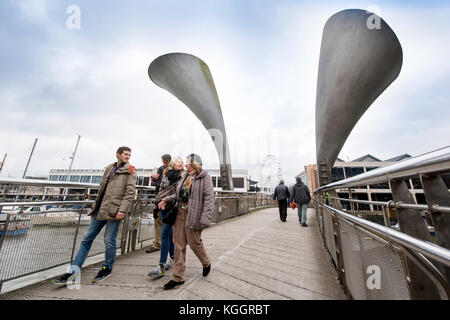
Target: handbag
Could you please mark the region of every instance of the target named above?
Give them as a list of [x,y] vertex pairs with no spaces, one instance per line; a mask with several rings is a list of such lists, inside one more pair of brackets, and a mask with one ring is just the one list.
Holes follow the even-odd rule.
[[162,220],[163,223],[169,225],[169,226],[173,226],[176,220],[177,215],[178,211],[178,202],[175,202],[173,206],[169,212]]
[[162,190],[156,195],[154,199],[154,203],[157,204],[162,199],[172,194],[176,191],[176,184],[173,184],[163,190]]

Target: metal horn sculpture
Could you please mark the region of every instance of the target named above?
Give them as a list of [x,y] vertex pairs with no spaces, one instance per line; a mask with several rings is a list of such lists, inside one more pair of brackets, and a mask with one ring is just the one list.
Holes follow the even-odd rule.
[[320,185],[329,183],[330,171],[347,138],[357,122],[373,102],[398,76],[402,65],[402,48],[395,34],[387,24],[378,16],[365,10],[349,9],[337,13],[328,19],[324,27],[321,47],[317,87],[316,106],[316,154],[319,173]]
[[223,190],[234,190],[231,172],[231,164],[227,137],[223,117],[216,89],[209,69],[205,62],[198,58],[192,55],[183,53],[171,53],[160,56],[149,65],[148,72],[150,78],[155,84],[171,93],[186,105],[197,117],[208,131],[214,143],[219,156],[221,180]]

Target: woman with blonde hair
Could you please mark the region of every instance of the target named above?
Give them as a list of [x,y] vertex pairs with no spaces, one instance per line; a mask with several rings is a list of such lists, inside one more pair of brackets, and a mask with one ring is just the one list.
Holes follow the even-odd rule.
[[[161,236],[161,241],[160,260],[158,265],[147,275],[151,277],[159,277],[164,275],[166,271],[170,269],[173,265],[174,255],[173,230],[172,225],[165,222],[167,216],[174,210],[173,206],[159,206],[162,197],[167,197],[176,193],[176,185],[183,172],[183,161],[181,157],[178,157],[171,161],[168,167],[164,169],[163,176],[160,187],[160,190],[155,198],[155,204],[160,210],[160,216],[162,221]],[[170,256],[167,262],[168,255]]]
[[211,264],[203,244],[201,237],[202,230],[210,226],[212,216],[214,209],[214,192],[212,180],[206,170],[202,169],[202,162],[200,157],[196,154],[189,154],[186,160],[186,171],[182,176],[178,182],[175,194],[163,198],[160,205],[163,207],[170,203],[177,202],[178,206],[178,212],[174,226],[175,259],[172,279],[163,286],[165,290],[174,288],[178,285],[183,284],[185,280],[184,275],[185,271],[186,251],[186,245],[189,245],[202,264],[203,268],[203,276],[207,276],[211,268]]

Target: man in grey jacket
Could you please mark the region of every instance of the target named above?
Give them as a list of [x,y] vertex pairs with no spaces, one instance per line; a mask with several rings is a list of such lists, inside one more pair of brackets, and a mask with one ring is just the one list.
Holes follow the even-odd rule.
[[284,185],[284,181],[285,180],[281,179],[279,185],[275,188],[273,197],[274,201],[274,202],[278,201],[278,203],[280,219],[282,222],[286,222],[287,212],[287,206],[290,195],[288,187]]

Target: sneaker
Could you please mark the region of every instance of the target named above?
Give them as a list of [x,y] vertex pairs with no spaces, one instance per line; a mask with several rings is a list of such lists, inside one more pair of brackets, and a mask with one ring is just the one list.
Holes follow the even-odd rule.
[[67,285],[67,281],[72,275],[72,273],[66,273],[60,277],[56,278],[51,280],[52,283],[56,285]]
[[179,285],[184,284],[185,281],[178,282],[171,280],[169,282],[164,285],[164,290],[169,290],[174,288]]
[[150,253],[161,250],[159,248],[151,247],[148,249],[147,248],[145,252],[148,253]]
[[303,227],[307,227],[308,225],[305,223],[301,223],[302,228]]
[[164,266],[158,265],[157,265],[154,270],[149,273],[148,272],[148,276],[153,277],[157,277],[164,276],[165,274],[165,270]]
[[170,270],[173,266],[173,259],[169,257],[168,261],[167,262],[164,267],[165,272],[166,271]]
[[92,283],[97,283],[101,282],[112,275],[112,270],[111,270],[105,266],[104,265],[100,271],[99,271],[97,275],[92,281]]
[[203,277],[206,277],[209,273],[211,268],[211,264],[207,265],[209,266],[203,268]]

